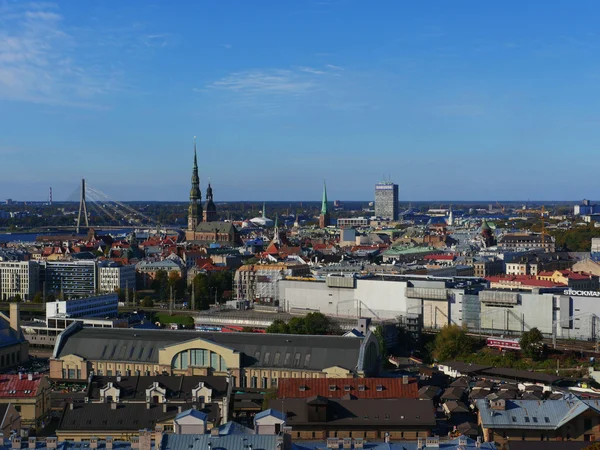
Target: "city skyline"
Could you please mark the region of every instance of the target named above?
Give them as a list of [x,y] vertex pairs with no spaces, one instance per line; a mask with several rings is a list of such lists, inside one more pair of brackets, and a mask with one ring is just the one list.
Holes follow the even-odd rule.
[[[330,199],[372,201],[373,186],[384,176],[399,185],[399,201],[484,201],[496,198],[571,200],[594,196],[595,164],[578,164],[575,184],[557,170],[566,161],[589,161],[599,136],[594,98],[600,66],[593,58],[600,43],[594,27],[600,5],[583,1],[577,7],[509,1],[499,6],[474,2],[428,5],[383,1],[376,8],[350,1],[324,0],[289,4],[271,1],[255,5],[240,1],[186,5],[107,2],[93,5],[70,1],[56,3],[0,2],[0,123],[4,124],[0,142],[0,198],[43,201],[52,185],[56,202],[69,196],[82,177],[117,200],[185,201],[188,195],[194,135],[198,136],[200,184],[203,196],[210,178],[216,201],[319,201],[325,177]],[[554,174],[568,182],[556,183]]]

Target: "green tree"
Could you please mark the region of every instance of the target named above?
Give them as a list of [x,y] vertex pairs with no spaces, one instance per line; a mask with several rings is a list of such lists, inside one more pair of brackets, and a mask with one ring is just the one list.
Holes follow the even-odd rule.
[[308,314],[304,318],[304,334],[315,335],[323,335],[330,334],[331,328],[331,321],[328,317],[323,314],[319,312],[313,312]]
[[152,299],[148,296],[147,296],[142,300],[141,305],[141,306],[146,308],[150,308],[154,307],[154,303]]
[[381,355],[383,359],[387,359],[388,355],[388,352],[384,337],[384,331],[382,326],[378,325],[375,330],[374,334],[378,341],[379,349]]
[[304,317],[294,317],[289,321],[288,325],[289,327],[289,333],[292,334],[306,334],[305,321]]
[[168,292],[168,288],[169,276],[165,270],[158,270],[155,274],[155,276],[151,286],[152,289],[159,293],[160,300],[164,300],[168,298],[169,293]]
[[21,298],[20,294],[16,294],[11,300],[13,302],[18,303],[22,302],[22,296]]
[[269,408],[270,400],[278,398],[277,397],[277,392],[275,391],[266,392],[263,398],[262,409],[263,410],[265,410]]
[[335,324],[326,316],[318,312],[310,313],[303,317],[292,317],[288,323],[280,319],[277,319],[267,328],[266,333],[272,333],[299,334],[320,335],[332,334],[339,331],[339,327]]
[[290,330],[288,325],[284,320],[280,319],[275,319],[271,324],[266,330],[266,333],[279,334],[289,334]]
[[56,301],[56,297],[54,293],[49,293],[46,297],[46,302],[54,302]]
[[42,303],[43,301],[43,294],[41,292],[37,292],[34,297],[33,300],[34,303]]
[[539,329],[534,327],[528,331],[524,332],[521,337],[520,342],[521,350],[524,356],[531,358],[535,360],[539,360],[543,358],[544,354],[543,336]]
[[195,298],[194,301],[195,309],[200,310],[204,310],[208,309],[210,304],[209,293],[209,277],[205,274],[197,274],[192,281],[194,285],[194,294]]
[[472,353],[473,344],[465,329],[455,325],[447,325],[436,335],[433,348],[433,357],[438,361],[442,361],[455,358],[459,356],[463,356]]
[[175,298],[182,298],[184,294],[185,290],[185,280],[181,276],[179,272],[175,271],[170,271],[168,278],[169,296],[171,288],[173,290],[173,294]]

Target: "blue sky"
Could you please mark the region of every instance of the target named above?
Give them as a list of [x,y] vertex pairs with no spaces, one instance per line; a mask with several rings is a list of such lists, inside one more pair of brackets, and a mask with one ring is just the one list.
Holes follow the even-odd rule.
[[83,176],[90,185],[119,200],[185,200],[189,192],[193,135],[197,136],[203,195],[210,176],[216,200],[320,200],[322,179],[326,178],[330,199],[372,199],[374,183],[388,177],[400,184],[400,200],[575,200],[596,195],[600,134],[600,30],[600,3],[593,1],[417,1],[275,0],[163,1],[64,1],[56,3],[0,0],[0,198],[45,199],[50,185],[57,201],[70,196]]

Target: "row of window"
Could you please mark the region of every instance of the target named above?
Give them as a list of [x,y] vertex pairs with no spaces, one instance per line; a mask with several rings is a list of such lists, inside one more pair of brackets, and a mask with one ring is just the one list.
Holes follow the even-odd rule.
[[224,359],[219,354],[209,350],[199,349],[191,349],[193,350],[188,350],[178,353],[173,359],[172,364],[172,368],[178,370],[185,370],[189,367],[209,367],[215,371],[227,371],[227,366]]
[[81,371],[79,368],[75,369],[68,368],[70,369],[62,369],[62,375],[63,379],[81,379]]
[[1,355],[0,356],[0,367],[11,366],[17,364],[19,361],[19,352],[11,352],[13,353],[9,353]]

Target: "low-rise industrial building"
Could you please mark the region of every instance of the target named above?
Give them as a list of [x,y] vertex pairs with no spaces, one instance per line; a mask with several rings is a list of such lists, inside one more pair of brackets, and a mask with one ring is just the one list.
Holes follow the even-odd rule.
[[86,380],[91,373],[108,376],[129,374],[150,375],[200,375],[231,376],[232,386],[264,388],[276,387],[279,378],[342,378],[367,376],[377,372],[380,358],[377,340],[373,334],[368,331],[365,337],[350,338],[334,336],[321,336],[245,333],[218,333],[183,331],[124,329],[87,329],[75,322],[58,337],[50,363],[50,375],[51,379]]

